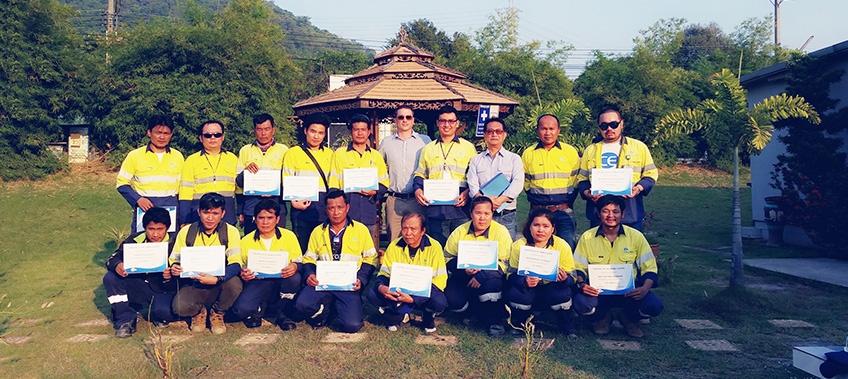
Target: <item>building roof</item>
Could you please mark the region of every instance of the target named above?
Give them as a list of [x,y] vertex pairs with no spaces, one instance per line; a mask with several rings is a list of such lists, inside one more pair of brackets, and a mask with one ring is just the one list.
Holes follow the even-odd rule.
[[[787,62],[783,62],[743,75],[740,79],[740,84],[744,87],[756,86],[758,83],[771,81],[777,79],[782,79],[788,68]],[[840,57],[848,53],[848,40],[810,53],[809,54],[810,57],[831,59]]]

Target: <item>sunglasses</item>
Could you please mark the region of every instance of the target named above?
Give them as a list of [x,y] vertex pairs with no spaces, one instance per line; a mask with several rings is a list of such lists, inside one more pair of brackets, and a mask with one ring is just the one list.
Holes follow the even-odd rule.
[[485,131],[486,134],[499,135],[503,135],[505,132],[505,130],[501,129],[493,130],[495,129],[490,129]]
[[407,119],[405,120],[410,120],[414,119],[414,116],[410,115],[400,115],[395,117],[399,120],[402,120]]
[[209,139],[210,138],[219,138],[223,136],[223,132],[218,132],[216,133],[202,133],[201,135],[205,138]]
[[600,130],[604,131],[608,129],[608,128],[617,129],[621,122],[622,121],[613,121],[611,122],[603,122],[599,124],[599,126]]

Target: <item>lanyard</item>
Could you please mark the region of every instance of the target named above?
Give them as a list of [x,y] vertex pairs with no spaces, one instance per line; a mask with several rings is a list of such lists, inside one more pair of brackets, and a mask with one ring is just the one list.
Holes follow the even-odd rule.
[[224,152],[219,152],[218,157],[218,161],[215,167],[213,168],[209,159],[208,158],[208,153],[204,155],[211,170],[212,169],[213,171],[213,185],[215,185],[217,180],[217,170],[220,165],[221,157],[223,153]]
[[443,178],[445,177],[444,176],[447,171],[447,158],[451,151],[453,146],[453,141],[449,142],[450,145],[447,152],[444,151],[443,147],[444,143],[442,141],[440,147],[440,152],[442,153],[443,157]]

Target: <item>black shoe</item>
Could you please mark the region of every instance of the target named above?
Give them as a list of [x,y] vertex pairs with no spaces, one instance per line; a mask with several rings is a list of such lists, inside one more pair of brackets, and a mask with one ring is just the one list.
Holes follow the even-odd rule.
[[262,323],[262,319],[261,317],[253,316],[248,316],[244,321],[243,320],[244,324],[247,328],[256,328],[260,327]]
[[124,338],[131,337],[136,330],[136,325],[135,321],[131,321],[123,324],[116,330],[115,335],[116,338]]
[[281,316],[278,316],[275,323],[281,330],[286,331],[296,329],[296,323],[288,318],[284,316],[280,315]]
[[170,325],[169,321],[159,320],[154,320],[153,323],[154,327],[161,329],[169,327]]

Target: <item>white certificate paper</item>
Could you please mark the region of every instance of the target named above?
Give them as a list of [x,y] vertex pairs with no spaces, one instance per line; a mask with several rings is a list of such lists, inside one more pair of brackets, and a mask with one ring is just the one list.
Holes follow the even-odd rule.
[[319,177],[315,176],[285,176],[283,179],[283,200],[302,200],[319,201]]
[[354,291],[354,285],[356,281],[357,267],[357,262],[353,261],[316,261],[316,278],[320,284],[316,288],[317,291]]
[[[165,206],[160,208],[162,208],[168,211],[171,219],[171,223],[168,232],[173,232],[177,230],[177,224],[176,220],[177,212],[177,206]],[[140,232],[144,230],[143,221],[143,217],[146,212],[140,208],[136,207],[136,219],[135,232]]]
[[401,263],[393,263],[391,273],[389,285],[389,289],[396,292],[400,292],[412,295],[424,297],[430,297],[430,293],[433,274],[433,267]]
[[459,241],[458,246],[457,267],[461,269],[471,269],[494,270],[498,270],[498,241]]
[[272,251],[249,249],[247,259],[247,268],[251,270],[257,278],[282,278],[281,270],[289,264],[289,252],[285,251]]
[[589,284],[599,290],[600,294],[605,295],[623,294],[634,289],[633,264],[588,264]]
[[168,242],[159,242],[155,243],[138,243],[126,244],[123,246],[124,268],[128,274],[142,273],[163,272],[167,266],[168,246]]
[[453,205],[455,200],[459,195],[459,180],[449,179],[428,179],[423,181],[423,187],[424,197],[431,201],[431,205]]
[[247,170],[243,170],[244,178],[244,191],[245,195],[271,195],[276,196],[280,195],[281,170],[261,169],[254,174]]
[[179,277],[183,278],[197,277],[199,273],[205,273],[214,276],[223,276],[225,273],[225,246],[195,246],[193,247],[182,247],[180,250],[180,265],[183,271]]
[[618,195],[620,196],[632,194],[632,182],[633,170],[630,168],[611,168],[605,169],[593,168],[591,174],[591,195]]
[[518,268],[518,274],[524,276],[531,276],[553,281],[556,281],[558,272],[559,265],[560,251],[551,249],[540,248],[532,246],[522,245],[520,249]]
[[344,169],[343,174],[344,192],[353,192],[369,190],[378,190],[378,176],[376,167],[362,167],[364,168],[350,169]]

